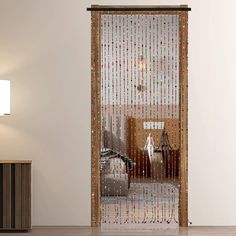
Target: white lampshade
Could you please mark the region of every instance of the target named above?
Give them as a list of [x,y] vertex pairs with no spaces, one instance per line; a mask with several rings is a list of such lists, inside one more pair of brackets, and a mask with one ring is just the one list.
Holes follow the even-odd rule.
[[8,80],[0,80],[0,116],[7,115],[11,114],[10,113],[10,81]]

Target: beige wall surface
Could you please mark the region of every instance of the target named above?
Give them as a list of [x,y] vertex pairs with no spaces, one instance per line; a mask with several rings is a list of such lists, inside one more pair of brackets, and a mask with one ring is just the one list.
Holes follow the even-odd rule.
[[184,1],[142,0],[93,1],[67,0],[0,0],[0,79],[11,79],[12,93],[12,115],[7,117],[0,117],[0,159],[33,159],[33,225],[90,225],[90,80],[90,14],[86,10],[92,3],[101,4],[173,4],[188,3],[192,8],[189,21],[189,219],[196,225],[236,225],[236,207],[235,203],[236,195],[236,150],[235,145],[236,123],[236,95],[235,90],[236,84],[235,75],[236,27],[235,0],[207,0],[203,1],[195,0]]

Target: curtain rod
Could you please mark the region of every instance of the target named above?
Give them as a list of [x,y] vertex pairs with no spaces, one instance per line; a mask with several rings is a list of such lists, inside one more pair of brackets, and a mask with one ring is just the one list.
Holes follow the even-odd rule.
[[168,9],[168,7],[158,8],[147,7],[141,8],[142,7],[136,8],[138,7],[134,8],[136,7],[130,8],[132,7],[124,8],[111,8],[113,7],[109,8],[107,7],[105,8],[99,7],[97,8],[87,8],[87,11],[124,11],[122,12],[129,11],[191,11],[191,8],[183,7],[174,8],[173,6],[173,8],[169,7]]

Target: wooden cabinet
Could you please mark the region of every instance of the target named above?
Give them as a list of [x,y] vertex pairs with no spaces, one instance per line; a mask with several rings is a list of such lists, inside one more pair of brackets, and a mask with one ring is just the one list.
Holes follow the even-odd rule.
[[0,161],[0,230],[27,230],[31,229],[31,161]]

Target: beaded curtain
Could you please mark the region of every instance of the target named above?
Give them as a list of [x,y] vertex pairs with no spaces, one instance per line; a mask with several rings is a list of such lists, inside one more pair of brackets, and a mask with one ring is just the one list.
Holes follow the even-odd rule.
[[101,158],[100,162],[101,170],[101,215],[103,224],[148,223],[178,223],[179,171],[179,15],[101,15]]

